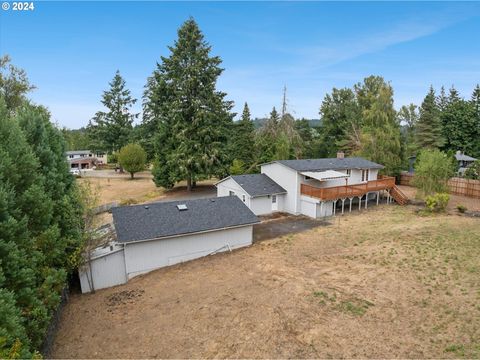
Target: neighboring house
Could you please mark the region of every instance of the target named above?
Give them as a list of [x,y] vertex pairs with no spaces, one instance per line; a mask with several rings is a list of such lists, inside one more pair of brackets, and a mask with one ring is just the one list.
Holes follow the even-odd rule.
[[263,215],[268,214],[283,208],[283,201],[286,190],[279,185],[265,174],[251,174],[247,175],[238,175],[230,176],[216,183],[218,197],[235,195],[241,199],[256,215]]
[[456,151],[455,157],[458,163],[458,174],[462,176],[463,176],[468,167],[472,165],[477,159],[470,156],[466,155],[460,151]]
[[[296,215],[302,214],[315,218],[335,215],[337,207],[341,208],[342,214],[346,205],[351,212],[353,203],[358,203],[359,209],[362,205],[367,206],[366,199],[376,199],[378,204],[381,191],[386,191],[388,201],[392,196],[398,203],[406,203],[406,198],[395,185],[395,177],[379,177],[378,172],[384,166],[361,158],[344,158],[343,153],[339,153],[336,158],[297,160],[279,160],[261,165],[261,176],[244,177],[238,176],[232,176],[225,179],[216,184],[218,196],[235,195],[243,200],[243,196],[247,194],[245,204],[258,215],[281,211]],[[270,195],[266,193],[271,203],[269,211],[265,205],[259,209],[252,199],[256,198],[252,189],[260,189],[265,179],[274,182],[282,192],[271,191]],[[274,188],[271,184],[269,188]]]
[[91,260],[79,270],[82,293],[91,291],[92,286],[95,290],[125,283],[130,279],[153,270],[216,253],[251,245],[252,239],[253,225],[260,221],[237,197],[227,197],[167,202],[113,208],[112,211],[116,236],[116,241],[91,253]]
[[102,152],[93,152],[89,150],[77,150],[75,151],[67,151],[66,156],[72,169],[92,169],[94,166],[108,163],[107,162],[107,154]]

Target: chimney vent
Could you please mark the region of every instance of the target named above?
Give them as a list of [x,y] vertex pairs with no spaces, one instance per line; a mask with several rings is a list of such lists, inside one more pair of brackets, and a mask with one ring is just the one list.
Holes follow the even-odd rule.
[[337,159],[344,159],[345,155],[343,151],[339,151],[338,153],[337,151]]

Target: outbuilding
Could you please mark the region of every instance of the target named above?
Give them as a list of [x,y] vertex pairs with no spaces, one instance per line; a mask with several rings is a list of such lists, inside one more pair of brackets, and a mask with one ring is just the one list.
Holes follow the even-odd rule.
[[267,174],[248,174],[246,175],[232,175],[216,183],[218,197],[233,196],[240,198],[245,205],[252,210],[255,215],[263,215],[278,211],[283,211],[284,196],[287,192],[284,188],[274,181]]
[[154,203],[143,205],[125,206],[112,209],[116,238],[115,242],[92,253],[90,261],[79,270],[82,292],[108,287],[124,283],[134,277],[162,267],[168,266],[216,253],[251,245],[253,237],[253,225],[259,221],[252,211],[237,197],[228,197]]

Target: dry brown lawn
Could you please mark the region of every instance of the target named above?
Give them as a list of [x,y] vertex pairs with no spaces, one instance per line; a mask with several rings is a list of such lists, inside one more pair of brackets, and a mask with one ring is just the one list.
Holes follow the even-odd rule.
[[258,243],[232,253],[217,255],[162,269],[131,280],[128,284],[86,295],[72,295],[63,315],[52,355],[57,358],[389,358],[480,358],[480,219],[456,215],[418,216],[414,207],[382,205],[360,213],[339,216],[331,220],[331,224],[304,232]]

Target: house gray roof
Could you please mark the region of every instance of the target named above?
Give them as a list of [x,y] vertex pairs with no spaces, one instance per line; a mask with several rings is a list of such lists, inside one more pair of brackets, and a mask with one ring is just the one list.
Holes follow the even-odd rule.
[[334,170],[357,169],[382,169],[384,166],[360,157],[350,157],[346,158],[329,158],[315,159],[293,160],[281,160],[275,161],[293,169],[297,171],[317,171]]
[[230,177],[241,186],[250,196],[255,197],[277,194],[286,193],[286,190],[275,182],[271,178],[264,174],[249,174],[245,175],[235,175]]
[[472,157],[459,152],[458,151],[455,155],[456,160],[459,161],[476,161],[477,159]]
[[[112,209],[113,218],[118,242],[123,243],[156,239],[173,236],[220,229],[257,223],[258,219],[248,207],[236,196],[166,202],[161,202],[139,205],[118,207]],[[177,205],[186,205],[187,210],[180,210]]]

